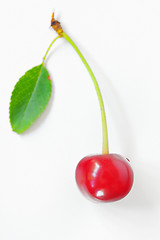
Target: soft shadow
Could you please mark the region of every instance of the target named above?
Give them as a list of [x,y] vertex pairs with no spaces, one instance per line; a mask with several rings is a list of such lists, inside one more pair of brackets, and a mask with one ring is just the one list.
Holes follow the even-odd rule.
[[140,163],[134,168],[135,175],[135,179],[132,191],[131,192],[126,198],[121,200],[119,203],[117,202],[116,206],[122,208],[137,209],[140,211],[148,211],[159,208],[160,206],[160,192],[159,188],[160,176],[158,172],[158,168],[152,164],[151,166],[147,166],[146,164],[141,164],[140,160],[136,160]]

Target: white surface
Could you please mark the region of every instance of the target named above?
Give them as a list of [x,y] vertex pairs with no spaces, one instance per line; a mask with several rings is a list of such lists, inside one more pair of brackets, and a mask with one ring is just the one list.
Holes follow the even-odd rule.
[[[159,149],[160,143],[160,48],[160,2],[156,0],[137,0],[133,1],[123,0],[103,0],[95,1],[83,0],[79,1],[69,0],[42,1],[32,0],[25,1],[9,0],[0,4],[1,41],[0,48],[1,57],[0,100],[1,117],[0,132],[0,240],[49,240],[53,239],[60,240],[98,240],[111,240],[160,239],[159,227],[160,223],[160,153]],[[74,171],[79,160],[86,155],[101,152],[101,121],[99,107],[96,94],[90,78],[79,58],[69,44],[62,39],[56,42],[49,55],[46,64],[51,76],[54,89],[50,103],[43,115],[25,134],[18,135],[11,130],[8,117],[8,109],[11,92],[19,77],[32,67],[39,64],[49,44],[56,35],[49,27],[51,14],[54,9],[66,32],[70,35],[80,48],[94,71],[103,94],[108,123],[109,134],[110,152],[118,153],[130,158],[135,174],[135,180],[134,187],[130,195],[121,201],[109,204],[95,204],[85,199],[78,190],[74,178]]]

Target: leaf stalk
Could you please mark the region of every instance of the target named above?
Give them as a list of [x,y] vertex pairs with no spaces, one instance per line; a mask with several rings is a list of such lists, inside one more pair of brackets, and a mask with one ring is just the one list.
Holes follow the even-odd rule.
[[43,58],[42,65],[44,65],[45,60],[48,53],[53,44],[57,39],[61,37],[59,34],[51,43],[48,48]]

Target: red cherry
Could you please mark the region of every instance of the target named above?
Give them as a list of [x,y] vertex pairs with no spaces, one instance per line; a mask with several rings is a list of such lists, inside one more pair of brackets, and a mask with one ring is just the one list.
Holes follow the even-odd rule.
[[133,183],[133,172],[128,159],[126,159],[120,155],[116,154],[106,154],[104,155],[98,155],[88,156],[82,159],[77,166],[76,171],[76,181],[81,191],[85,196],[95,200],[105,201],[106,202],[115,201],[119,200],[123,198],[128,194],[132,187]]

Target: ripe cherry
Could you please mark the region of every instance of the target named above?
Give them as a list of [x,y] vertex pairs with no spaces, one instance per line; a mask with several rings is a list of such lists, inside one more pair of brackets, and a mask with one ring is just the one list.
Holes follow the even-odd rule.
[[63,37],[65,39],[70,43],[77,53],[81,59],[89,73],[93,82],[97,94],[101,112],[102,122],[103,143],[102,150],[102,155],[87,156],[80,161],[77,167],[76,172],[76,180],[79,187],[82,193],[87,196],[95,200],[106,201],[106,202],[119,200],[125,197],[129,192],[132,186],[133,182],[133,172],[128,160],[121,156],[117,154],[109,154],[108,139],[107,125],[105,112],[104,105],[100,89],[97,81],[95,77],[93,72],[82,54],[76,45],[72,40],[63,30],[59,21],[56,21],[53,12],[51,23],[52,28],[59,34],[59,37]]
[[116,154],[106,154],[102,155],[98,155],[88,156],[82,159],[77,166],[76,171],[76,180],[80,190],[85,196],[95,200],[106,201],[104,202],[116,201],[121,199],[125,197],[130,191],[133,184],[133,172],[128,159],[126,159],[120,155]]

